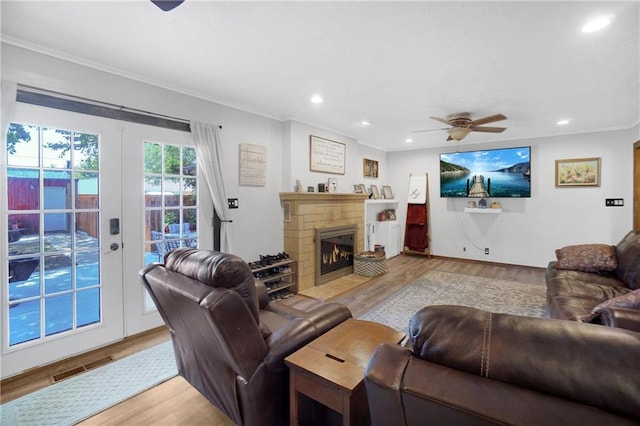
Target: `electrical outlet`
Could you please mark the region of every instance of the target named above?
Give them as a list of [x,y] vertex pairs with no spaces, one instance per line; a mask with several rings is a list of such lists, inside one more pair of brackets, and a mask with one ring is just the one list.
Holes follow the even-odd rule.
[[608,198],[606,199],[605,200],[605,206],[618,207],[624,206],[624,199],[620,198]]
[[490,253],[490,252],[489,248],[485,248],[484,253],[486,254],[484,255],[489,255]]

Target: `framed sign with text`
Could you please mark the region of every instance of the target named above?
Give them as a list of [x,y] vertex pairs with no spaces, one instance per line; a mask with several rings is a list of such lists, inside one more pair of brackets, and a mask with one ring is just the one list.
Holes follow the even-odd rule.
[[342,143],[322,138],[314,135],[310,135],[310,170],[313,171],[345,175],[345,161],[346,145]]

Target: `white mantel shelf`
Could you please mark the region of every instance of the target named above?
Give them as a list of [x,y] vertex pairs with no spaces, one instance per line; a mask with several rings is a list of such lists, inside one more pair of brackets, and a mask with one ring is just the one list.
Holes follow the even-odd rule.
[[502,213],[502,209],[500,208],[465,208],[464,211],[466,213],[471,213],[476,214],[474,213],[485,214],[498,214]]
[[325,201],[330,200],[359,200],[364,201],[369,196],[365,194],[328,192],[282,192],[279,194],[282,201],[291,200],[307,201],[314,200],[321,200]]
[[366,199],[365,202],[369,204],[377,204],[394,203],[398,203],[398,200],[394,199]]

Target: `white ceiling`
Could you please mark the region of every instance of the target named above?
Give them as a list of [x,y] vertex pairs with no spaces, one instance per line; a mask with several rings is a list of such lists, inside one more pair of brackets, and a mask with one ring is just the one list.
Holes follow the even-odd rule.
[[[445,131],[410,134],[415,130],[443,128],[442,124],[427,117],[469,111],[474,119],[502,112],[509,119],[491,125],[509,128],[502,134],[472,133],[460,144],[468,144],[628,128],[638,124],[640,113],[640,9],[638,1],[506,2],[223,2],[188,0],[173,11],[163,12],[147,0],[127,1],[15,2],[2,0],[2,40],[157,85],[280,120],[294,119],[356,138],[361,143],[389,151],[449,145]],[[588,19],[605,14],[613,15],[613,24],[598,33],[584,34],[580,30]],[[324,103],[315,106],[308,101],[315,92],[323,95]],[[565,118],[572,120],[568,126],[557,126],[556,121]],[[373,123],[368,128],[359,124],[363,119]]]

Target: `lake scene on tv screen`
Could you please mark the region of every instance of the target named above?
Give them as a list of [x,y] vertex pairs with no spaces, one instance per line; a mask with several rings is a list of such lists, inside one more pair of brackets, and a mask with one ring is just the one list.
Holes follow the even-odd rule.
[[459,197],[478,198],[501,197],[531,197],[531,190],[530,147],[521,147],[517,148],[511,148],[448,153],[440,155],[440,197]]

